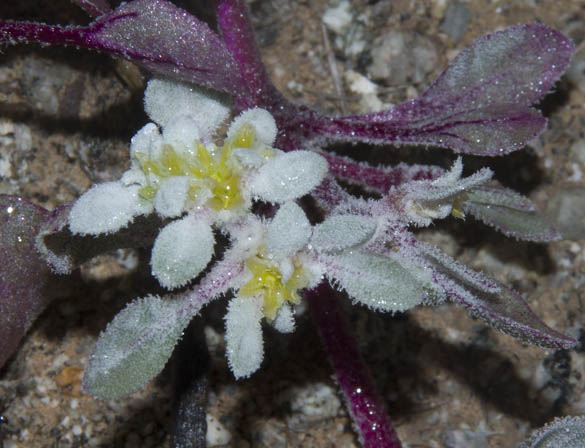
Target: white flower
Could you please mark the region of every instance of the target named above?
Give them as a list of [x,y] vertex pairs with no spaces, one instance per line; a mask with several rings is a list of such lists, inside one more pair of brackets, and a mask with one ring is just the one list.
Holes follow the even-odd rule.
[[461,178],[463,167],[462,160],[460,156],[455,162],[452,168],[443,175],[433,180],[410,181],[390,192],[390,196],[403,196],[401,202],[406,216],[410,223],[420,226],[429,226],[433,220],[446,218],[450,213],[459,218],[464,218],[463,212],[457,208],[459,200],[464,197],[464,192],[485,183],[491,179],[493,173],[490,169],[485,168],[466,178]]
[[75,202],[69,216],[69,228],[73,234],[97,235],[115,232],[131,224],[135,217],[155,212],[164,219],[176,219],[162,229],[154,244],[151,265],[153,274],[163,286],[169,289],[181,286],[198,276],[212,258],[214,251],[213,224],[223,231],[229,223],[240,220],[248,214],[254,199],[283,204],[306,194],[321,182],[327,171],[327,162],[321,156],[309,151],[283,152],[273,147],[277,132],[275,121],[269,112],[258,108],[245,111],[233,120],[221,147],[213,142],[214,133],[229,115],[229,109],[221,100],[206,90],[161,80],[151,80],[145,93],[145,109],[154,123],[147,124],[132,139],[130,148],[131,166],[119,181],[94,186]]

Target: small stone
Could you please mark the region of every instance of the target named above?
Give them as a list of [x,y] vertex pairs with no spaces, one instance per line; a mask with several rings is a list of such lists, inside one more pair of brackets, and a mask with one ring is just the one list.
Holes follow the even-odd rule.
[[466,4],[462,3],[457,0],[454,0],[449,3],[445,12],[445,17],[439,29],[444,32],[449,36],[452,41],[457,42],[461,40],[465,33],[470,20],[472,16],[472,14],[469,8]]
[[375,39],[371,50],[372,62],[368,67],[368,71],[372,79],[381,80],[390,85],[404,85],[408,83],[419,83],[425,80],[426,76],[434,69],[438,62],[438,55],[434,44],[427,38],[416,33],[393,30]]
[[345,31],[351,23],[353,18],[351,11],[351,3],[347,0],[342,0],[327,9],[321,19],[328,29],[337,34],[343,34]]
[[231,434],[216,418],[209,414],[207,414],[206,417],[207,425],[206,442],[208,447],[220,446],[228,444],[231,440],[232,436]]
[[556,228],[562,235],[566,239],[585,239],[585,188],[581,187],[573,187],[559,190],[555,196],[548,202],[547,213]]
[[341,404],[335,390],[329,386],[323,383],[314,383],[301,388],[293,388],[290,399],[290,406],[292,411],[303,414],[307,419],[312,421],[335,417],[338,414]]

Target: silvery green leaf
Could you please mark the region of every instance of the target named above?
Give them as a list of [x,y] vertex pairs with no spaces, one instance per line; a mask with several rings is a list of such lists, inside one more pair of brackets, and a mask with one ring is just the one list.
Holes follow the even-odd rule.
[[349,215],[336,215],[328,218],[321,223],[315,226],[311,240],[311,245],[316,249],[322,251],[337,251],[360,245],[366,243],[374,235],[377,226],[375,220],[369,216]]
[[156,296],[147,296],[146,298],[135,300],[119,313],[100,336],[85,372],[83,383],[84,390],[95,397],[103,399],[115,399],[135,392],[163,369],[184,329],[194,314],[189,308],[189,302],[182,298],[169,297],[162,299]]
[[462,211],[470,214],[505,234],[519,239],[540,242],[557,240],[562,238],[546,217],[538,212],[530,200],[511,190],[497,186],[481,186],[467,192],[465,198],[461,204]]
[[329,277],[333,277],[336,284],[345,290],[355,301],[363,304],[374,310],[394,312],[407,310],[421,303],[425,295],[424,283],[413,275],[398,262],[386,256],[357,251],[353,252],[348,251],[334,256],[322,256]]
[[518,448],[581,448],[585,446],[585,416],[579,416],[577,417],[571,417],[557,418],[540,429],[529,439],[522,443]]

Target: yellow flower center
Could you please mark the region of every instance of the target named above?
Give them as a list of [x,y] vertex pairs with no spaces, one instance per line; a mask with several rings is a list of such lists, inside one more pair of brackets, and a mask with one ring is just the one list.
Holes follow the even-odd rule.
[[282,278],[282,274],[277,267],[272,265],[261,255],[257,255],[246,260],[245,264],[252,274],[252,279],[239,289],[239,295],[244,296],[252,296],[261,295],[263,298],[263,312],[266,318],[271,321],[275,318],[278,311],[285,301],[295,304],[300,303],[300,297],[297,291],[307,286],[308,282],[302,268],[295,263],[293,273],[289,279],[283,283]]
[[139,153],[136,158],[138,163],[147,177],[149,184],[141,188],[139,192],[140,196],[150,200],[154,199],[160,185],[160,181],[173,176],[186,176],[190,178],[190,186],[188,195],[191,200],[196,200],[202,189],[206,188],[212,193],[212,197],[207,201],[207,205],[216,210],[229,209],[233,208],[240,204],[242,200],[240,185],[241,178],[231,156],[233,148],[237,147],[250,148],[255,142],[255,130],[253,126],[246,123],[239,130],[233,139],[225,142],[215,153],[208,150],[203,143],[198,141],[194,143],[195,151],[187,154],[178,154],[171,145],[164,145],[161,157],[157,159],[148,158]]

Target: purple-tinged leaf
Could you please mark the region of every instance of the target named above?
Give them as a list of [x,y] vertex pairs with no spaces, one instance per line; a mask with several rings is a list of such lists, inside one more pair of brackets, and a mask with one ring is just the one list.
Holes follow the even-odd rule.
[[243,263],[237,261],[237,257],[228,251],[222,261],[218,262],[192,291],[162,298],[151,296],[133,301],[119,313],[101,334],[85,371],[83,382],[84,390],[97,398],[106,399],[114,399],[128,395],[138,390],[162,370],[170,357],[175,346],[189,322],[207,303],[225,293],[232,287],[232,281],[243,271]]
[[536,432],[527,440],[521,444],[518,448],[582,448],[585,444],[585,416],[567,416],[569,417],[557,418],[547,424]]
[[50,271],[41,259],[34,246],[36,234],[44,221],[50,217],[51,212],[15,196],[0,195],[0,220],[2,231],[0,235],[0,368],[17,348],[20,341],[34,321],[50,302],[54,295],[49,295],[45,289],[50,276]]
[[546,121],[537,111],[528,107],[547,93],[566,68],[574,48],[573,44],[559,32],[543,25],[526,25],[513,27],[480,38],[470,47],[463,50],[447,69],[422,96],[388,110],[366,115],[334,118],[327,127],[318,122],[318,133],[323,137],[340,141],[362,141],[381,144],[410,144],[433,145],[450,148],[458,152],[492,156],[504,154],[521,148],[544,129]]
[[100,17],[87,27],[64,27],[22,22],[0,22],[0,41],[7,44],[32,43],[55,45],[68,45],[92,49],[122,57],[157,74],[179,80],[198,84],[237,95],[245,92],[236,62],[220,38],[205,24],[183,10],[164,0],[137,0],[124,4],[111,12]]
[[361,444],[365,448],[400,448],[402,445],[387,415],[382,398],[377,391],[372,378],[355,341],[350,328],[340,308],[336,294],[328,284],[322,283],[314,289],[307,291],[306,296],[313,320],[319,331],[331,364],[335,372],[336,378],[345,398],[347,407],[356,426]]
[[441,176],[445,171],[441,168],[436,166],[416,165],[410,165],[403,163],[392,166],[372,166],[365,162],[357,162],[350,158],[325,152],[319,152],[327,161],[329,165],[329,172],[338,178],[364,187],[381,194],[386,194],[391,188],[413,180],[432,180]]
[[513,191],[497,185],[481,186],[467,192],[460,205],[463,212],[470,214],[508,236],[514,237],[523,240],[541,242],[558,240],[562,238],[545,216],[540,214],[529,199]]
[[529,343],[543,347],[558,348],[573,348],[577,341],[552,329],[542,322],[530,308],[527,302],[515,291],[507,287],[496,280],[480,273],[470,270],[437,249],[422,243],[417,243],[418,247],[426,262],[433,273],[433,280],[446,294],[451,300],[463,306],[473,315],[483,320],[495,328]]
[[261,107],[273,112],[283,103],[290,108],[295,109],[283,96],[272,83],[263,64],[258,46],[255,39],[247,7],[243,0],[219,0],[216,9],[218,24],[224,42],[236,61],[248,91],[246,96],[237,98],[239,110],[255,107]]
[[108,0],[71,0],[76,4],[92,17],[97,17],[108,13],[112,10]]

